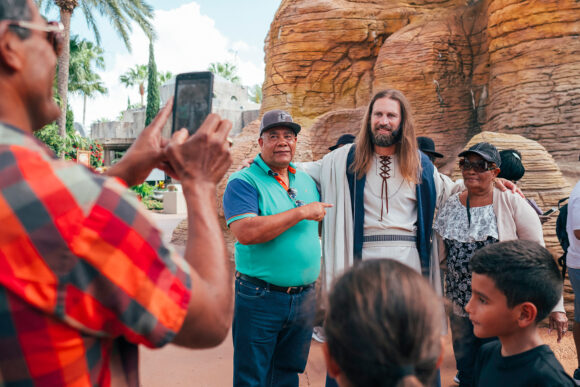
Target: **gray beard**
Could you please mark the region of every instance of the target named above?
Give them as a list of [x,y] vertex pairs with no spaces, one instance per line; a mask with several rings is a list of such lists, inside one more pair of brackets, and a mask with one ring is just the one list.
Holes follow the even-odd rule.
[[374,146],[387,147],[391,146],[400,142],[401,138],[401,130],[397,129],[388,135],[380,134],[376,134],[375,132],[371,133],[371,140]]

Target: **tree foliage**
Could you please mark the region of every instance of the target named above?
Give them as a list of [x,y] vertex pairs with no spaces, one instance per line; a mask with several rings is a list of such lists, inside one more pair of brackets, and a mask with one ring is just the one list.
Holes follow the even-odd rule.
[[209,64],[208,70],[215,74],[219,75],[233,83],[238,84],[241,82],[240,78],[237,74],[238,71],[237,66],[229,62],[214,62]]
[[153,8],[143,0],[35,0],[40,8],[48,11],[56,6],[60,11],[60,20],[64,26],[66,39],[63,52],[58,59],[58,93],[62,102],[61,107],[63,111],[58,120],[59,134],[64,137],[66,117],[64,109],[67,105],[67,99],[70,57],[70,48],[69,43],[71,19],[76,8],[80,8],[85,18],[87,24],[94,34],[98,45],[101,45],[101,37],[96,21],[96,16],[99,15],[110,21],[113,28],[121,38],[130,52],[131,48],[130,39],[131,21],[135,21],[151,40],[154,36],[154,31],[151,21],[153,17]]
[[[105,62],[103,56],[103,49],[89,41],[81,39],[77,36],[72,36],[70,43],[70,57],[69,78],[68,91],[74,94],[77,94],[83,97],[83,126],[85,126],[86,106],[87,98],[92,98],[97,94],[107,94],[108,90],[104,85],[100,76],[93,69],[105,69]],[[67,126],[69,120],[67,116]]]
[[[149,76],[148,65],[135,65],[120,76],[120,82],[128,88],[135,86],[138,86],[141,97],[141,106],[144,106],[144,98],[145,90],[149,86],[145,84],[148,83]],[[158,88],[174,76],[171,72],[167,71],[168,72],[157,72],[157,80]]]
[[147,94],[147,100],[146,117],[145,126],[149,125],[153,120],[159,110],[160,102],[160,94],[158,80],[159,82],[160,75],[157,70],[157,67],[155,62],[153,42],[150,42],[149,49],[148,77]]
[[148,73],[148,69],[146,65],[135,65],[120,76],[120,82],[129,88],[134,86],[138,86],[141,99],[141,107],[144,103],[145,83],[147,79]]
[[262,103],[262,89],[261,85],[256,84],[248,89],[249,97],[250,95],[250,100],[258,104]]

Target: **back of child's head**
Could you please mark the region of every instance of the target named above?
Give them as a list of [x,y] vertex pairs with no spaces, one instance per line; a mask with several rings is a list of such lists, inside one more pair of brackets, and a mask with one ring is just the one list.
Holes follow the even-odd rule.
[[357,387],[386,386],[420,386],[431,383],[434,377],[441,352],[441,340],[443,311],[442,302],[425,279],[413,269],[393,260],[369,260],[361,263],[345,273],[335,284],[329,296],[329,306],[325,327],[329,353],[347,379],[350,385]]
[[524,176],[525,172],[525,167],[523,166],[521,153],[514,149],[507,149],[499,152],[500,153],[501,163],[500,174],[499,172],[498,177],[506,179],[512,181],[518,181]]
[[470,268],[473,273],[484,275],[492,279],[497,289],[506,296],[508,308],[512,308],[524,302],[530,302],[534,304],[538,311],[536,322],[540,321],[548,315],[558,302],[562,292],[562,281],[558,267],[550,252],[536,242],[520,240],[514,240],[489,245],[477,251],[470,260]]

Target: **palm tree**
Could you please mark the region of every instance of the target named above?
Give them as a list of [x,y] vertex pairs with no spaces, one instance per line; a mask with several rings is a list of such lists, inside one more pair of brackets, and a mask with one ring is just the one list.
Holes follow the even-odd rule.
[[139,92],[141,96],[141,106],[144,106],[145,83],[147,79],[148,71],[147,65],[134,65],[136,66],[130,69],[120,76],[120,82],[124,84],[127,87],[139,86]]
[[158,72],[158,83],[160,87],[162,85],[173,77],[173,74],[169,71],[165,72]]
[[215,74],[219,75],[233,83],[238,84],[240,83],[240,79],[237,73],[237,66],[229,62],[225,62],[223,63],[219,62],[215,62],[209,64],[208,70]]
[[73,36],[70,42],[70,58],[68,91],[83,96],[83,127],[85,126],[86,108],[86,103],[87,97],[91,98],[97,93],[102,94],[106,94],[107,90],[98,74],[93,71],[93,62],[96,68],[101,69],[105,69],[105,64],[103,56],[103,49],[89,41]]
[[135,20],[150,40],[154,37],[154,31],[151,22],[153,11],[152,7],[143,0],[35,0],[39,7],[44,7],[47,11],[56,5],[60,11],[60,20],[64,27],[65,38],[63,51],[58,60],[58,92],[61,102],[61,115],[58,121],[59,134],[64,137],[65,132],[67,97],[70,53],[69,43],[70,39],[70,26],[71,18],[75,9],[80,8],[88,25],[93,31],[98,45],[102,42],[95,18],[97,13],[110,21],[114,29],[122,39],[130,52],[131,48],[129,32],[131,32],[130,22]]
[[250,96],[250,100],[258,104],[260,104],[262,100],[262,86],[258,84],[255,85],[248,89],[248,92]]

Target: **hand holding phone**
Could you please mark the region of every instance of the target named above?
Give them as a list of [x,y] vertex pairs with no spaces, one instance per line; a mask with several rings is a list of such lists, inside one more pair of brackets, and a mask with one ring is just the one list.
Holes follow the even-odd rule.
[[172,133],[186,127],[190,134],[194,134],[199,128],[206,118],[211,113],[213,94],[213,74],[210,72],[194,72],[180,74],[176,76],[172,129]]

